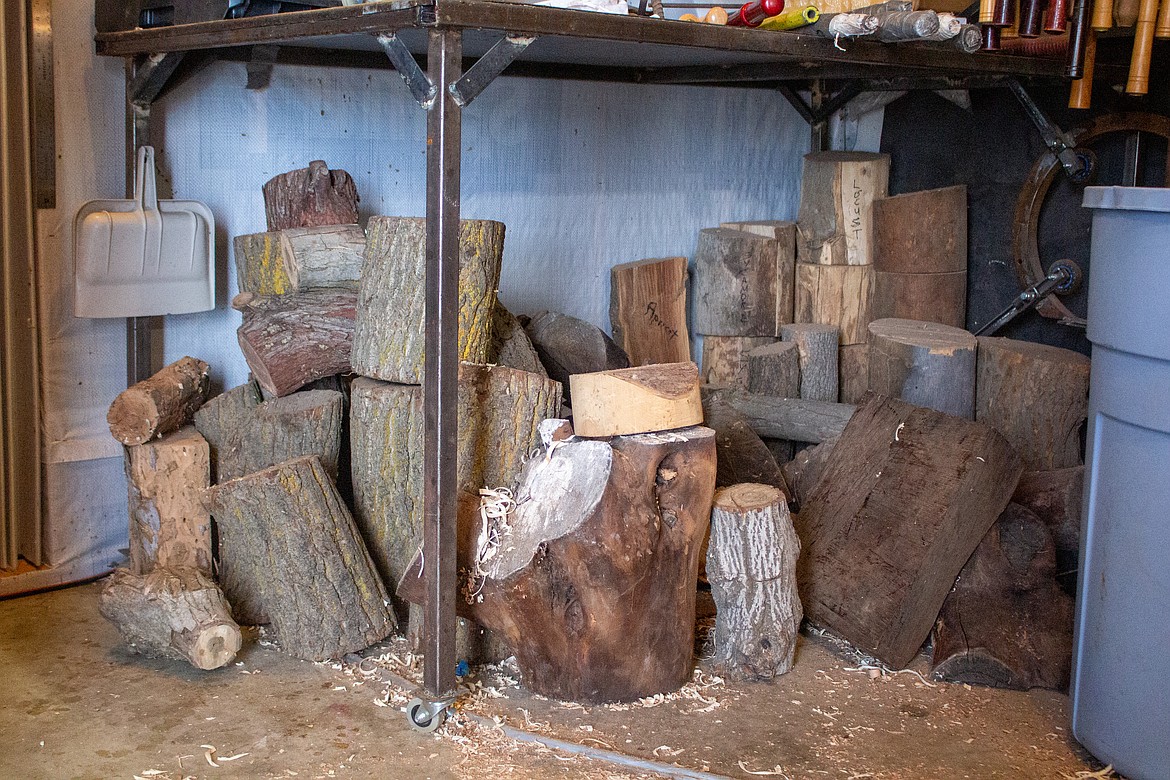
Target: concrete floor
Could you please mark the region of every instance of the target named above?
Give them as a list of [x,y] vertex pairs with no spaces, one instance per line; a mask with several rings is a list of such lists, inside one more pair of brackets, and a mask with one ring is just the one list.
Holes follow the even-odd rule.
[[[234,666],[203,673],[184,664],[130,656],[96,610],[98,583],[0,602],[0,663],[7,696],[0,714],[0,780],[243,778],[631,778],[651,775],[514,741],[461,717],[432,736],[412,731],[398,708],[406,696],[383,682],[383,669],[410,677],[414,668],[388,653],[359,667],[298,662],[252,636]],[[586,708],[536,698],[497,674],[461,707],[530,732],[730,777],[951,779],[955,778],[1077,778],[1100,768],[1068,736],[1068,697],[1050,692],[1020,693],[925,683],[912,673],[872,678],[825,638],[805,637],[793,672],[770,684],[726,685],[704,676],[673,696],[641,704]]]

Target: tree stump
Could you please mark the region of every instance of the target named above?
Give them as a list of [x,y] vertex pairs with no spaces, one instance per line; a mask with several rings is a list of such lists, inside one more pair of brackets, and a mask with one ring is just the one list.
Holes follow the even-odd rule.
[[491,364],[497,364],[519,370],[542,375],[547,377],[547,373],[530,339],[518,319],[502,304],[497,303],[492,324],[492,340],[489,348],[487,362]]
[[212,548],[210,515],[202,502],[203,493],[209,485],[210,467],[208,442],[190,425],[157,440],[125,449],[125,465],[129,494],[130,521],[129,538],[130,571],[134,574],[145,575],[157,567],[200,570],[208,573],[212,572]]
[[630,366],[630,361],[623,349],[599,329],[586,321],[555,312],[542,311],[521,322],[549,377],[562,384],[566,403],[571,403],[571,391],[569,381],[571,375],[626,368]]
[[796,294],[794,318],[796,322],[815,323],[834,326],[840,329],[840,344],[846,345],[865,343],[868,325],[874,318],[872,311],[874,272],[870,265],[826,265],[798,262],[796,266]]
[[610,317],[613,340],[627,352],[631,366],[691,361],[689,334],[687,329],[686,304],[687,257],[658,258],[617,265],[611,269]]
[[[358,301],[352,359],[354,371],[365,376],[396,382],[421,385],[424,367],[424,338],[426,275],[426,220],[421,218],[387,217],[372,217],[367,228],[367,246]],[[485,220],[461,220],[459,225],[458,352],[460,361],[483,364],[488,358],[505,235],[504,223]]]
[[720,336],[704,335],[702,341],[702,365],[701,374],[703,383],[747,390],[750,378],[747,356],[752,350],[778,342],[777,338],[772,336],[756,337]]
[[115,625],[131,652],[185,661],[199,669],[210,670],[224,666],[233,660],[241,645],[241,634],[223,594],[208,574],[196,569],[160,567],[145,575],[134,574],[125,569],[116,569],[104,587],[99,600],[99,612]]
[[311,161],[308,167],[275,176],[263,185],[263,191],[268,231],[274,231],[302,227],[358,223],[357,205],[359,198],[353,179],[346,171],[339,169],[329,170],[324,161]]
[[815,152],[805,155],[801,189],[801,197],[797,227],[798,262],[811,264],[864,266],[873,263],[874,244],[872,211],[875,200],[887,194],[890,162],[889,155],[857,152]]
[[350,371],[351,348],[354,341],[356,290],[343,288],[313,290],[278,296],[257,296],[247,293],[236,296],[231,305],[243,313],[243,322],[237,330],[237,338],[244,357],[254,377],[262,389],[273,396],[284,396],[315,380]]
[[1087,418],[1090,359],[1073,351],[1034,343],[995,337],[979,337],[975,418],[999,430],[1019,452],[1027,470],[1042,471],[1073,467],[1082,464],[1081,428]]
[[237,272],[238,293],[254,293],[260,295],[274,295],[285,294],[293,290],[285,267],[279,232],[267,232],[237,236],[233,239],[234,259]]
[[694,327],[696,332],[703,335],[764,337],[776,335],[779,325],[791,320],[791,313],[777,310],[779,280],[778,267],[779,244],[776,240],[746,232],[721,228],[709,228],[701,230],[694,260],[693,305]]
[[189,423],[194,413],[205,401],[209,392],[208,363],[190,357],[184,357],[150,377],[121,392],[112,403],[107,414],[107,420],[111,433],[118,441],[127,446],[138,445],[175,430]]
[[209,489],[209,503],[220,532],[221,581],[229,601],[255,605],[270,618],[284,652],[306,660],[327,660],[360,650],[387,637],[397,626],[387,607],[388,597],[352,518],[316,455],[289,461]]
[[365,234],[357,223],[293,228],[280,231],[281,253],[292,291],[304,291],[315,288],[338,287],[357,287],[360,279],[366,245]]
[[688,361],[681,363],[661,364],[585,374],[576,374],[569,377],[574,399],[573,427],[578,436],[601,437],[667,430],[701,424],[703,417],[697,367]]
[[799,345],[792,342],[778,342],[750,350],[746,355],[748,372],[747,391],[757,394],[791,398],[800,397],[800,374]]
[[800,397],[808,400],[836,402],[838,398],[839,371],[838,358],[838,346],[839,332],[836,327],[820,324],[799,323],[782,326],[781,334],[784,341],[796,344],[798,351],[800,375]]
[[712,664],[722,674],[737,680],[766,680],[789,671],[792,665],[798,631],[803,613],[797,590],[796,567],[800,546],[783,494],[772,486],[747,483],[724,488],[716,492],[711,520],[711,536],[707,554],[707,574],[717,611]]
[[967,331],[935,323],[885,318],[869,324],[869,389],[878,394],[898,398],[910,403],[968,419],[975,419],[976,338]]

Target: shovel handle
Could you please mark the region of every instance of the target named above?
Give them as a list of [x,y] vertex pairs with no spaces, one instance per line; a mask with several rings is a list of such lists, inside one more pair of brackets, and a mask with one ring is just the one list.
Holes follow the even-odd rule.
[[143,146],[138,149],[135,185],[135,200],[144,211],[158,211],[158,205],[155,166],[155,154],[152,146]]

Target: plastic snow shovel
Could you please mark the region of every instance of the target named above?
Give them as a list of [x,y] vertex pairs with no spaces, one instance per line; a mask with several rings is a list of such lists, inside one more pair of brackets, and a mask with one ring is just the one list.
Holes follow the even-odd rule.
[[75,317],[128,318],[207,311],[214,308],[214,218],[207,206],[195,201],[157,199],[153,147],[145,146],[138,150],[134,198],[130,200],[93,200],[80,207],[74,221],[75,296]]

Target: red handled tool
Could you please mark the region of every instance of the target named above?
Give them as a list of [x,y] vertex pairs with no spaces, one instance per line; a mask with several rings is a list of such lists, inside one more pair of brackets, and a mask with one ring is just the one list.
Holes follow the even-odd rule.
[[726,24],[730,26],[758,27],[765,19],[780,14],[784,9],[786,0],[750,0],[729,17]]

